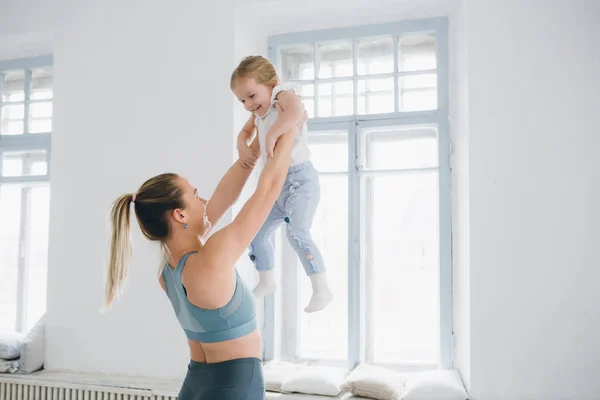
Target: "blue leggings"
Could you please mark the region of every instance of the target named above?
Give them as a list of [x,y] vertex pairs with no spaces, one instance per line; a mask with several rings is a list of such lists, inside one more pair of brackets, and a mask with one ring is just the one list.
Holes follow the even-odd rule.
[[297,254],[307,275],[311,275],[326,270],[321,252],[313,240],[310,232],[312,224],[320,199],[320,189],[319,174],[310,161],[290,167],[286,179],[279,197],[263,225],[251,243],[249,250],[249,257],[254,263],[257,270],[261,271],[273,269],[275,264],[275,255],[273,239],[273,232],[285,222],[288,241]]
[[265,387],[261,360],[257,358],[242,358],[211,364],[191,361],[183,384],[178,396],[178,400],[265,400]]

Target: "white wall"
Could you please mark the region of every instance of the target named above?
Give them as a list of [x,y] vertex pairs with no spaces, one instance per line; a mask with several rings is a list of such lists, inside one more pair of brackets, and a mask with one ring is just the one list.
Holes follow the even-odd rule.
[[52,173],[51,236],[49,254],[48,312],[46,368],[169,378],[182,378],[189,360],[187,342],[168,302],[156,281],[157,249],[144,240],[134,222],[134,253],[129,284],[121,301],[115,304],[112,312],[102,316],[98,311],[102,303],[106,252],[109,237],[108,214],[110,203],[121,194],[135,191],[144,180],[158,173],[173,171],[189,178],[202,194],[209,195],[232,162],[232,135],[233,100],[228,89],[229,75],[234,66],[232,6],[183,1],[174,6],[160,1],[112,1],[88,1],[55,36],[55,92]]
[[600,242],[600,166],[597,153],[600,143],[597,114],[600,107],[600,53],[597,39],[600,35],[600,4],[596,1],[528,1],[470,0],[468,4],[468,46],[470,213],[470,378],[472,400],[597,399],[600,392],[600,291],[598,287],[600,276],[597,247]]
[[[2,24],[0,24],[0,36],[16,35],[26,33],[32,33],[49,32],[55,29],[61,14],[59,10],[53,3],[42,0],[30,0],[26,1],[4,0],[0,5],[1,12],[0,16]],[[63,5],[68,9],[74,4],[74,0],[61,0]],[[69,13],[61,13],[64,15]]]
[[57,7],[55,2],[50,2],[43,0],[30,0],[26,1],[10,0],[5,0],[0,3],[0,60],[16,59],[51,54],[53,50],[53,33],[57,26],[61,26],[68,17],[70,13],[76,3],[75,0],[61,0],[61,7]]
[[43,32],[41,33],[17,34],[12,34],[0,35],[0,60],[7,60],[25,58],[52,54],[53,48],[53,34],[50,32]]
[[450,14],[462,0],[330,0],[326,1],[318,0],[263,0],[260,4],[240,6],[240,13],[247,22],[254,21],[254,25],[269,35],[273,34],[294,32],[319,29],[325,29],[396,21],[404,19],[435,17]]

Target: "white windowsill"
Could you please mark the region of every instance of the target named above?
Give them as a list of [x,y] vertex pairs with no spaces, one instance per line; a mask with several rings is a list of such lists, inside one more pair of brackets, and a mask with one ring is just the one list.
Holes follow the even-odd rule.
[[330,396],[326,396],[312,395],[292,393],[290,394],[285,394],[273,392],[266,392],[266,400],[359,400],[363,399],[368,400],[373,400],[360,397],[350,395],[352,394],[346,393],[336,397]]

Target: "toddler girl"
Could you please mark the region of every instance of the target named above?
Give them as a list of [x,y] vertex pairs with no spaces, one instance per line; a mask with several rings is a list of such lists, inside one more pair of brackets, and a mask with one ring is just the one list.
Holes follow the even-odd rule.
[[255,164],[260,157],[271,157],[277,138],[291,129],[296,130],[288,175],[280,195],[264,224],[250,245],[249,255],[259,273],[260,279],[254,290],[255,296],[259,297],[273,294],[276,289],[273,269],[275,263],[273,233],[282,223],[286,223],[286,231],[289,242],[298,255],[306,274],[310,279],[313,291],[309,304],[305,308],[305,312],[321,311],[333,298],[326,279],[326,270],[322,256],[311,236],[310,230],[320,197],[320,186],[318,173],[311,162],[307,139],[307,116],[300,99],[294,92],[291,84],[281,84],[274,67],[268,60],[260,56],[250,56],[243,59],[231,76],[231,91],[252,115],[238,136],[238,147],[240,162],[247,167]]

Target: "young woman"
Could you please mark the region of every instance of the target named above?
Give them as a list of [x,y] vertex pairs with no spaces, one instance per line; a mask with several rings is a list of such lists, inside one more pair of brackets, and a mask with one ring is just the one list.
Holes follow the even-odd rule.
[[167,256],[159,281],[170,301],[189,342],[191,359],[178,399],[263,400],[265,395],[261,358],[261,335],[256,321],[254,297],[233,267],[264,223],[280,193],[288,172],[295,131],[291,129],[278,140],[273,157],[268,160],[261,174],[255,191],[232,222],[206,239],[210,230],[237,199],[252,170],[237,160],[221,180],[213,195],[208,201],[198,196],[197,190],[184,177],[168,173],[149,178],[135,193],[122,195],[113,203],[111,211],[112,236],[104,307],[109,307],[117,296],[127,275],[127,265],[130,254],[130,211],[132,204],[139,225],[144,235],[150,240],[160,242]]

